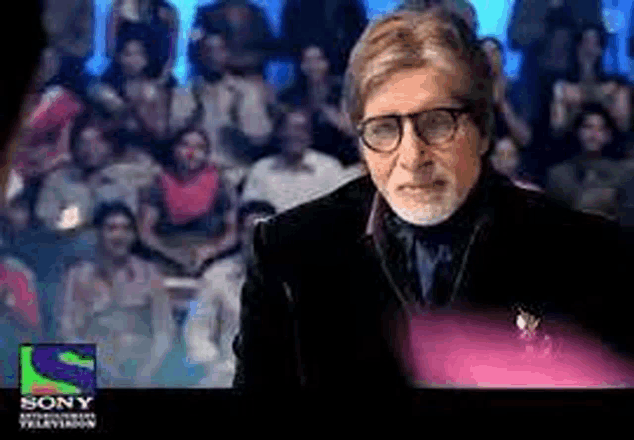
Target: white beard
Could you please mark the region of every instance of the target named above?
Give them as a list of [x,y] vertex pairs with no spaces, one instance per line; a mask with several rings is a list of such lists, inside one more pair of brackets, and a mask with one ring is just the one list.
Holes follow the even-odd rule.
[[460,207],[466,198],[467,192],[461,199],[453,188],[448,188],[442,198],[439,202],[435,201],[412,208],[406,206],[401,202],[393,200],[386,195],[386,201],[394,212],[403,220],[411,224],[418,226],[434,226],[442,223],[449,219]]

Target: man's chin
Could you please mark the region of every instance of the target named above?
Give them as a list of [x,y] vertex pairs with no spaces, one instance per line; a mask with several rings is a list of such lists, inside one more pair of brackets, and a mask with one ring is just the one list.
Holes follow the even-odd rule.
[[457,204],[446,201],[435,202],[422,204],[411,200],[399,200],[387,201],[394,212],[403,220],[411,224],[419,226],[434,226],[442,223],[448,220],[457,210]]

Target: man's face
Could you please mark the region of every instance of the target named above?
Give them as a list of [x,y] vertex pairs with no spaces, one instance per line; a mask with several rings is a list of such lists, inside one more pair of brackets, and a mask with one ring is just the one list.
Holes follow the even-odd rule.
[[112,148],[109,142],[105,141],[102,131],[94,127],[90,127],[85,129],[80,133],[77,146],[77,154],[79,162],[81,165],[88,169],[100,169],[108,160],[112,153]]
[[329,65],[328,61],[322,49],[316,46],[312,46],[305,49],[303,53],[301,68],[304,74],[310,78],[316,79],[325,77],[328,73]]
[[125,75],[130,76],[140,76],[144,70],[148,65],[148,58],[142,43],[136,40],[132,40],[126,43],[120,57],[121,59],[121,64]]
[[601,57],[602,51],[599,34],[595,29],[591,29],[584,32],[581,43],[581,50],[583,55],[590,58]]
[[289,113],[286,117],[283,138],[284,136],[283,148],[284,154],[291,157],[301,158],[305,152],[307,148],[309,148],[312,142],[312,138],[310,126],[310,120],[309,115],[305,112],[298,111]]
[[504,139],[497,142],[495,152],[491,157],[492,164],[496,171],[502,174],[510,177],[514,175],[519,165],[520,160],[519,153],[513,142],[508,139]]
[[30,145],[19,145],[17,154],[25,159],[25,166],[24,173],[29,177],[37,177],[41,175],[51,168],[53,159],[57,157],[58,143],[61,134],[61,130],[59,127],[45,132],[39,133],[31,139]]
[[104,223],[102,232],[103,236],[103,247],[106,254],[113,258],[122,258],[128,256],[135,238],[133,226],[128,217],[122,214],[113,214],[108,217]]
[[205,161],[205,157],[206,141],[199,133],[193,132],[183,136],[175,148],[175,158],[178,164],[188,171],[193,171],[201,167]]
[[[389,153],[377,152],[363,146],[364,157],[375,185],[393,210],[403,219],[413,224],[424,226],[437,224],[446,220],[460,207],[477,180],[481,169],[481,158],[488,146],[488,140],[482,137],[478,128],[465,113],[458,117],[457,128],[452,140],[438,146],[429,146],[417,135],[411,121],[404,118],[401,142],[395,150]],[[464,75],[454,66],[444,65],[442,69],[433,66],[405,71],[394,75],[391,80],[369,97],[365,107],[364,120],[373,117],[397,114],[401,115],[440,108],[451,108],[460,109],[465,106],[454,96],[464,96],[471,86],[468,75]]]
[[229,54],[225,41],[221,35],[209,35],[204,41],[204,49],[203,62],[207,68],[218,71],[223,70],[226,66]]
[[609,128],[606,124],[602,115],[596,114],[589,114],[585,119],[579,130],[579,139],[584,150],[588,152],[601,152],[605,146],[609,144],[612,139],[611,133]]

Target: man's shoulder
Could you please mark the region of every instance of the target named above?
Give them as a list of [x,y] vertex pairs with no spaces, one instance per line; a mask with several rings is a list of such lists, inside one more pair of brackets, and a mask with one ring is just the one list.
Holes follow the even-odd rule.
[[610,227],[613,223],[600,216],[580,212],[563,205],[545,193],[519,187],[511,183],[502,185],[498,192],[500,196],[497,200],[498,208],[512,214],[514,218],[519,220],[523,226],[600,226]]
[[335,158],[330,155],[312,149],[308,149],[306,153],[306,159],[307,163],[315,165],[319,167],[339,170],[343,171],[343,167],[339,161]]

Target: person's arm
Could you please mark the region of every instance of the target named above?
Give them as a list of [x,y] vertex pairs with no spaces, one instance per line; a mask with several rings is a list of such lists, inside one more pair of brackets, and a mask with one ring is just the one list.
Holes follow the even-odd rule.
[[632,97],[630,88],[627,86],[620,86],[616,92],[614,101],[610,112],[615,120],[620,131],[625,132],[629,132],[631,125],[631,113]]
[[242,98],[241,104],[239,107],[239,128],[248,138],[250,143],[257,147],[263,147],[269,142],[273,129],[273,123],[268,111],[268,104],[269,94],[264,85],[258,84],[254,85],[248,84],[237,80],[236,85]]
[[192,267],[192,259],[190,255],[181,248],[172,248],[164,244],[160,238],[155,234],[154,229],[158,223],[160,213],[158,209],[153,206],[142,202],[140,209],[140,235],[142,240],[145,245],[172,261],[186,268]]
[[212,268],[208,275],[205,276],[206,280],[205,286],[201,289],[197,299],[197,306],[193,316],[191,316],[186,326],[185,335],[187,342],[187,348],[188,356],[193,362],[210,363],[216,360],[219,354],[219,349],[211,339],[215,329],[217,310],[215,303],[217,294],[215,286],[214,279],[217,275]]
[[63,200],[60,191],[64,186],[62,180],[58,174],[54,172],[45,178],[41,188],[36,202],[35,211],[37,218],[43,222],[47,228],[55,231],[63,209]]
[[198,254],[198,266],[210,259],[215,258],[225,252],[237,246],[239,240],[237,214],[238,198],[234,191],[227,189],[223,189],[219,203],[223,204],[221,210],[225,227],[224,232],[219,236],[209,241],[207,245],[199,249]]
[[162,278],[156,270],[152,270],[152,282],[153,286],[151,299],[152,303],[152,318],[153,340],[150,356],[147,363],[140,372],[137,377],[139,382],[149,382],[152,376],[157,372],[164,360],[172,345],[172,341],[175,334],[175,328],[172,315],[172,311],[170,298],[163,284]]
[[242,290],[240,318],[240,329],[233,343],[233,349],[236,356],[236,372],[233,382],[233,387],[245,391],[266,388],[276,389],[301,386],[301,374],[297,358],[295,334],[291,309],[294,299],[292,289],[283,280],[279,271],[280,266],[274,260],[274,253],[271,248],[273,235],[269,228],[269,221],[257,223],[254,232],[253,246],[247,269],[247,278]]
[[532,139],[532,130],[528,123],[522,119],[517,115],[509,101],[507,99],[503,99],[500,107],[502,115],[508,127],[510,133],[513,138],[521,147],[525,147],[529,145]]
[[553,136],[558,137],[562,136],[570,123],[570,114],[566,97],[566,83],[562,82],[559,82],[554,85],[553,101],[551,103],[551,128]]
[[193,262],[191,256],[181,248],[173,248],[166,246],[160,238],[154,231],[159,222],[160,211],[156,204],[156,198],[160,196],[160,192],[155,183],[153,187],[141,191],[140,198],[139,232],[142,242],[149,248],[186,268],[191,268]]
[[84,323],[84,314],[81,305],[83,303],[76,298],[75,291],[81,282],[78,278],[79,272],[79,267],[70,267],[67,271],[62,280],[60,287],[60,293],[62,293],[61,316],[58,325],[59,333],[63,341],[74,342],[78,340],[78,328],[82,327]]

